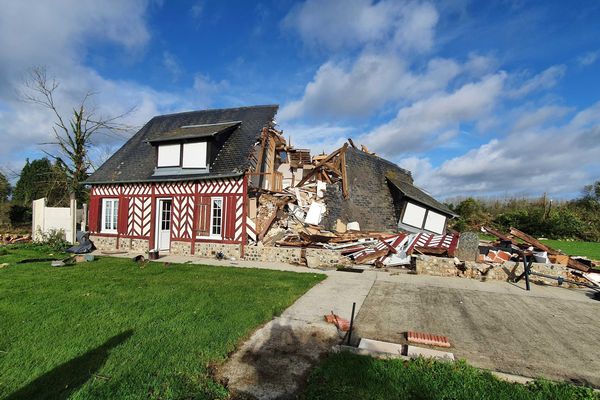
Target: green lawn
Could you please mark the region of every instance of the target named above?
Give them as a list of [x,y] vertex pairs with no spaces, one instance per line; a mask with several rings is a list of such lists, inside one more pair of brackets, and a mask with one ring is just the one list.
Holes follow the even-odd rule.
[[557,250],[560,250],[569,255],[580,256],[584,256],[594,260],[600,260],[600,242],[567,241],[555,240],[543,240],[542,242],[547,245]]
[[427,400],[447,399],[458,400],[553,400],[581,399],[599,400],[600,396],[596,394],[590,389],[564,384],[558,384],[547,381],[539,381],[526,385],[505,382],[499,380],[488,372],[484,372],[469,366],[465,362],[450,363],[419,359],[410,362],[402,360],[382,360],[346,353],[330,355],[312,374],[304,395],[305,399],[315,400],[319,399],[326,400],[384,399]]
[[[549,246],[554,249],[563,251],[566,254],[576,256],[584,256],[594,260],[600,260],[600,242],[569,241],[561,240],[542,240],[541,242]],[[482,233],[479,233],[480,240],[485,240],[494,241],[498,239],[494,236]]]
[[48,262],[21,264],[14,263],[24,258],[49,256],[38,251],[20,248],[0,257],[0,264],[9,262],[9,266],[0,269],[0,398],[17,399],[140,399],[223,398],[227,396],[226,390],[210,378],[211,366],[222,362],[234,348],[258,326],[280,313],[313,285],[323,279],[324,275],[280,272],[264,270],[187,265],[165,265],[151,262],[142,268],[131,260],[105,257],[92,262],[69,267],[51,267]]

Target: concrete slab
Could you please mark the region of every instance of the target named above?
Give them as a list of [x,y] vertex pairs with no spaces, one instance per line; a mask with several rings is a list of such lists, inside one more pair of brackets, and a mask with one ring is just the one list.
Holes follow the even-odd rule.
[[448,361],[455,361],[454,353],[443,351],[426,348],[419,347],[411,345],[408,345],[406,351],[406,355],[411,358],[416,358],[420,357],[427,358],[434,358],[439,360]]
[[356,320],[357,335],[383,341],[403,343],[405,332],[410,330],[439,333],[449,337],[454,355],[458,358],[465,359],[474,366],[520,376],[531,377],[543,376],[551,379],[572,381],[600,387],[600,350],[595,333],[600,331],[600,302],[592,299],[587,290],[546,287],[534,285],[529,293],[522,286],[501,282],[480,282],[468,279],[407,275],[391,275],[378,274],[377,279]]
[[401,344],[393,343],[364,338],[361,338],[359,344],[358,348],[361,349],[378,352],[382,352],[394,354],[404,354],[405,352],[404,346]]

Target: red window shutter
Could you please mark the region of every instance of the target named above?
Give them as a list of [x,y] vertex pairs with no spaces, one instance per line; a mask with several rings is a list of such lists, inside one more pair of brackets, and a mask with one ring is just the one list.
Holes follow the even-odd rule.
[[127,235],[128,217],[128,210],[129,198],[119,198],[118,213],[118,233],[122,235]]
[[208,196],[200,196],[196,205],[195,215],[196,221],[195,234],[198,236],[210,236],[210,223],[211,203],[210,205],[211,198]]
[[96,196],[91,196],[90,198],[88,214],[88,231],[93,232],[99,232],[100,212],[100,198]]
[[226,198],[226,203],[224,211],[225,219],[225,226],[224,237],[227,239],[232,240],[234,239],[235,221],[235,197],[230,196]]

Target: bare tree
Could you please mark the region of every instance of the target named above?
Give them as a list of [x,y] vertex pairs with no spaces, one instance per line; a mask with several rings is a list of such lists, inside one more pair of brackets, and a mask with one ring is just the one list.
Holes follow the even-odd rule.
[[109,117],[98,115],[93,107],[88,108],[87,104],[96,93],[92,91],[86,92],[79,103],[73,108],[72,115],[67,119],[60,112],[55,101],[54,95],[59,86],[57,79],[47,77],[46,67],[35,67],[30,70],[28,78],[24,82],[26,90],[21,93],[21,98],[26,101],[49,109],[56,117],[53,128],[54,141],[41,144],[45,145],[58,145],[59,154],[52,154],[47,151],[43,150],[48,155],[59,162],[66,171],[69,181],[68,188],[70,193],[75,195],[77,201],[82,201],[86,195],[82,184],[89,175],[88,173],[92,165],[89,155],[89,150],[92,145],[91,137],[100,133],[124,138],[124,132],[129,132],[134,128],[120,122],[136,108],[132,108],[121,114]]

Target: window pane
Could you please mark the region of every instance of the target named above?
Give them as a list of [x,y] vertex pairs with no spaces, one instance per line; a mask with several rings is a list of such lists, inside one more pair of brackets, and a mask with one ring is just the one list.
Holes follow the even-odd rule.
[[113,203],[113,215],[112,223],[113,221],[112,228],[114,230],[118,229],[117,228],[118,214],[118,200],[114,200]]
[[183,168],[206,168],[207,142],[198,142],[196,143],[185,143],[183,146]]
[[426,209],[415,204],[407,202],[402,222],[406,224],[414,227],[421,228],[423,224],[424,216],[425,218]]
[[211,235],[221,235],[222,215],[222,199],[214,199],[212,203],[212,226]]
[[103,209],[102,230],[107,231],[114,231],[117,229],[118,215],[118,199],[103,199],[102,203]]
[[170,145],[162,145],[158,146],[158,159],[157,166],[159,167],[180,166],[180,144],[172,144]]

